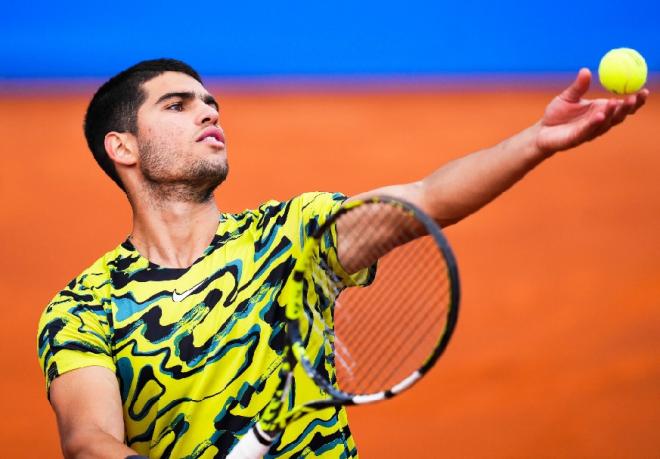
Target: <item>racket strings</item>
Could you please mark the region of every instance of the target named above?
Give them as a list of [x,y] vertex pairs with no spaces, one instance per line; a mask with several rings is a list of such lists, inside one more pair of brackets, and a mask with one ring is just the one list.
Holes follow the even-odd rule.
[[[392,276],[390,270],[383,270],[379,269],[379,273],[385,271],[383,275],[379,274],[377,278],[370,288],[370,300],[366,305],[379,306],[384,298],[381,298],[388,293],[383,289],[374,289],[373,284],[377,285],[383,282],[383,277],[389,274],[392,282],[396,279]],[[409,237],[399,237],[399,239],[390,244],[389,247],[380,247],[372,251],[377,252],[388,252],[395,246],[403,244],[409,240]],[[349,295],[356,292],[355,289],[346,291]],[[354,322],[355,326],[358,327],[362,324],[358,322]],[[365,258],[372,258],[368,254]],[[362,244],[356,244],[358,247]],[[365,308],[364,304],[361,308]],[[348,314],[347,310],[344,314]],[[375,313],[378,311],[372,311]]]
[[[391,294],[387,289],[381,288],[372,293],[369,291],[367,301],[360,301],[360,298],[365,299],[365,295],[360,295],[361,292],[357,290],[351,290],[346,294],[352,294],[356,297],[354,309],[364,309],[368,304],[381,305],[386,304]],[[390,324],[393,329],[399,327],[397,320],[406,315],[406,309],[401,307],[391,307],[389,308],[379,308],[377,312],[380,316],[380,321],[386,325]],[[416,286],[407,282],[402,289],[401,287],[396,294],[403,297],[410,297],[416,290]],[[348,326],[342,327],[343,335],[350,335],[362,325],[357,321],[353,321],[353,327]],[[362,341],[370,341],[373,336],[369,334],[369,330],[360,330]],[[378,285],[379,286],[387,281],[381,279],[377,279]],[[354,342],[354,346],[360,346],[361,342]],[[416,302],[421,302],[425,298],[418,298]],[[381,330],[373,328],[374,333]],[[410,314],[407,315],[412,318]]]
[[[391,340],[394,329],[377,331],[375,327],[363,329],[361,320],[350,320],[344,322],[352,323],[353,327],[343,329],[341,341],[342,343],[346,340],[342,337],[351,337],[354,331],[360,328],[356,340],[352,340],[350,347],[360,351],[357,357],[362,364],[355,372],[356,363],[352,364],[350,369],[338,367],[340,378],[340,388],[348,392],[373,392],[371,382],[365,384],[363,375],[374,374],[373,369],[383,366],[382,360],[391,358],[387,353],[378,352],[379,336],[385,336]],[[396,313],[401,311],[394,308],[385,311],[379,307],[386,299],[387,291],[383,289],[377,289],[376,286],[383,283],[382,276],[378,276],[375,285],[370,286],[371,293],[369,297],[371,301],[366,304],[355,302],[353,309],[363,316],[367,314],[372,317],[378,317],[381,321],[390,319],[384,323],[394,323],[400,320]],[[411,239],[411,235],[401,231],[396,239],[387,240],[387,245],[381,244],[374,250],[378,253],[387,253],[394,247],[402,244]],[[360,248],[364,245],[364,240],[357,240],[354,246]],[[381,222],[375,222],[373,228],[377,231],[382,227]],[[379,235],[370,234],[372,241],[379,241]],[[335,315],[344,317],[347,312],[342,310]],[[366,355],[377,356],[366,361]],[[385,282],[395,282],[395,279],[386,279]],[[364,258],[370,258],[371,254],[365,253]],[[410,292],[404,292],[402,288],[399,292],[405,295]],[[373,216],[366,212],[362,215]],[[351,357],[351,361],[355,362],[356,358]],[[368,304],[372,307],[367,312]],[[409,287],[408,283],[401,287]],[[390,271],[385,269],[385,275]],[[348,350],[350,346],[343,346]],[[350,300],[348,304],[354,304]]]
[[[339,337],[332,331],[332,336],[335,346],[337,362],[348,374],[352,374],[352,369],[356,364],[356,360],[353,358],[349,349]],[[357,327],[361,324],[356,320],[351,317],[351,308],[342,308],[342,304],[339,287],[334,291],[338,296],[335,302],[335,316],[341,317],[344,322],[354,323]],[[341,281],[331,268],[321,260],[320,267],[323,270],[317,271],[317,278],[323,279],[327,277],[332,279],[336,285],[342,285]],[[351,347],[356,347],[354,342]]]
[[[389,339],[389,348],[398,348],[402,338],[400,334],[396,333],[399,329],[407,329],[414,318],[401,305],[389,308],[382,308],[377,311],[369,311],[378,316],[378,322],[373,321],[370,327],[364,329],[364,324],[357,320],[350,322],[343,321],[340,323],[349,323],[353,326],[340,326],[341,339],[351,343],[351,348],[360,349],[362,354],[378,356],[370,361],[371,365],[365,365],[363,357],[362,373],[367,372],[371,370],[384,359],[391,359],[391,354],[377,351],[383,351],[383,339]],[[379,295],[368,299],[376,304],[384,304],[388,292],[381,290]],[[408,285],[406,289],[401,290],[402,296],[412,293],[413,288]],[[363,301],[355,300],[354,308],[366,308]],[[366,384],[363,390],[369,390],[370,386]]]
[[[446,267],[442,255],[429,236],[410,242],[421,234],[421,224],[408,212],[394,206],[379,204],[366,206],[371,209],[357,213],[349,212],[340,218],[350,219],[350,224],[358,228],[350,239],[339,240],[341,253],[351,258],[353,266],[365,267],[379,259],[375,281],[367,288],[347,288],[333,269],[321,260],[314,275],[316,279],[331,296],[336,297],[334,313],[336,330],[322,330],[333,351],[337,377],[340,391],[357,394],[374,393],[389,388],[422,366],[436,345],[444,329],[449,297]],[[396,222],[396,238],[387,232],[392,220]]]
[[[349,326],[343,326],[344,320],[337,322],[337,333],[345,348],[359,350],[361,364],[359,373],[351,372],[352,378],[347,378],[346,372],[338,368],[342,390],[352,393],[370,393],[388,388],[419,367],[435,345],[443,325],[444,311],[440,308],[427,309],[423,305],[437,305],[438,298],[424,291],[418,292],[414,284],[408,284],[394,293],[402,298],[414,298],[413,304],[402,303],[398,304],[391,303],[392,293],[388,283],[384,283],[385,287],[380,290],[378,295],[372,297],[367,291],[363,292],[353,289],[350,293],[357,297],[353,302],[353,308],[363,312],[366,300],[384,306],[374,315],[367,315],[359,321],[352,321]],[[446,286],[444,292],[440,292],[440,297],[446,294]]]
[[[436,322],[432,321],[424,331],[424,333],[419,334],[417,340],[413,342],[408,351],[405,355],[401,356],[401,361],[407,361],[418,348],[426,338],[426,334],[429,333],[435,329]],[[394,366],[390,370],[390,372],[385,376],[384,380],[389,381],[393,379],[397,375],[400,370],[398,367]],[[437,318],[437,322],[444,322],[441,320],[445,317],[439,316]],[[416,365],[415,368],[420,368],[425,362],[424,360],[420,365]],[[375,375],[371,382],[375,382],[375,377],[380,375]],[[428,352],[423,355],[429,356]],[[411,372],[406,372],[405,375],[409,374]],[[400,378],[396,378],[398,383]]]
[[[414,317],[409,314],[400,316],[400,325],[385,327],[375,333],[373,337],[392,336],[399,339],[394,339],[388,348],[390,352],[379,352],[375,354],[377,357],[364,367],[365,376],[364,381],[358,381],[359,387],[346,387],[348,392],[364,391],[369,392],[376,392],[390,387],[423,364],[423,358],[429,355],[430,349],[426,349],[419,355],[413,355],[420,352],[420,346],[427,340],[430,333],[434,331],[433,336],[438,336],[437,331],[442,321],[443,317],[440,311],[435,311],[435,315],[431,317]],[[411,330],[406,336],[395,332],[402,329]]]
[[336,222],[337,231],[341,233],[341,237],[338,243],[338,254],[345,272],[355,273],[376,263],[378,259],[395,248],[425,234],[426,230],[423,224],[414,217],[411,211],[395,203],[373,202],[353,209],[343,214]]

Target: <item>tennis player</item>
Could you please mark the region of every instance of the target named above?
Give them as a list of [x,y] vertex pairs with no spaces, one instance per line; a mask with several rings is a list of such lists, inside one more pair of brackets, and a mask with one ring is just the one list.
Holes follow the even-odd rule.
[[[41,316],[38,332],[38,353],[51,403],[56,415],[65,457],[124,458],[132,456],[190,458],[224,457],[254,422],[275,391],[284,338],[279,295],[308,234],[347,199],[339,193],[308,192],[284,202],[269,201],[255,209],[233,214],[219,211],[212,196],[228,174],[226,139],[219,122],[218,104],[192,68],[178,60],[164,59],[140,62],[107,81],[92,98],[85,118],[85,133],[89,147],[102,169],[125,193],[132,209],[133,224],[130,236],[91,265],[55,296]],[[591,73],[583,68],[573,83],[549,104],[539,122],[499,144],[451,162],[417,182],[371,191],[397,196],[421,207],[443,226],[453,224],[487,204],[554,153],[574,147],[603,134],[645,104],[648,90],[620,99],[583,100],[590,83]],[[321,410],[290,424],[272,448],[269,457],[357,457],[357,452],[344,409]],[[322,396],[306,376],[296,377],[291,396],[296,403]],[[320,315],[332,326],[331,305]],[[330,360],[319,354],[319,369]],[[340,239],[356,229],[346,228]]]

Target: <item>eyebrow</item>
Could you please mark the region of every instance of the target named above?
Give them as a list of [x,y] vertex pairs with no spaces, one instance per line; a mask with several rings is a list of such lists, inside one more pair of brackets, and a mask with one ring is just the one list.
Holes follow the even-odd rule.
[[[197,97],[196,93],[189,91],[183,91],[179,92],[170,92],[163,95],[157,100],[155,104],[157,105],[164,101],[175,98],[178,98],[184,100],[191,100]],[[214,106],[216,110],[219,110],[219,105],[213,96],[207,93],[199,96],[199,97],[205,104]]]

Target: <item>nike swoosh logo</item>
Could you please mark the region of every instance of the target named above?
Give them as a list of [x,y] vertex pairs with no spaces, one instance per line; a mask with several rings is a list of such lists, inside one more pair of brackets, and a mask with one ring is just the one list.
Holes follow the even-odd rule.
[[172,298],[174,302],[180,302],[195,291],[196,289],[206,281],[206,279],[205,279],[194,286],[188,289],[181,293],[177,293],[175,288],[172,294]]

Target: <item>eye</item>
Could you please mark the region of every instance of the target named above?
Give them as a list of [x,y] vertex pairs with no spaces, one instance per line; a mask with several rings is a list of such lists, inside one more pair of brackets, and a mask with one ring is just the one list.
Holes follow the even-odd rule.
[[176,102],[171,104],[166,107],[166,110],[178,111],[182,111],[183,109],[183,103],[181,102]]

